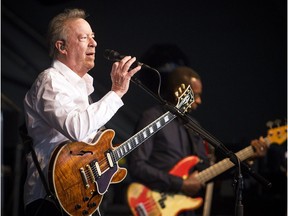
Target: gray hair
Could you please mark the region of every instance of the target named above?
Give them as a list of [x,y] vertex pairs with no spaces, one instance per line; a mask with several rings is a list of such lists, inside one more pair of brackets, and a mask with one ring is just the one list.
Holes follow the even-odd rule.
[[61,13],[56,16],[50,21],[48,29],[47,36],[49,52],[49,56],[53,58],[54,59],[56,58],[58,54],[58,50],[55,46],[56,41],[58,40],[62,40],[65,42],[67,38],[67,34],[68,28],[67,22],[74,19],[80,19],[78,18],[86,19],[87,16],[84,10],[80,9],[66,9]]

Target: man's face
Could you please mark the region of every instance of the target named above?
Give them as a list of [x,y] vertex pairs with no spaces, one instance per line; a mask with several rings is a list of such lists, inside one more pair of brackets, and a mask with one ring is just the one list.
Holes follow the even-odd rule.
[[95,49],[97,45],[96,41],[94,39],[94,34],[89,24],[86,20],[82,19],[76,19],[68,22],[68,29],[67,40],[65,43],[65,48],[67,52],[66,61],[67,66],[69,67],[79,75],[82,76],[86,74],[90,70],[94,67],[95,62]]
[[202,101],[201,99],[202,89],[202,84],[200,80],[193,77],[193,78],[190,79],[190,84],[192,89],[194,93],[194,100],[195,100],[193,104],[191,106],[191,110],[196,110],[199,104],[200,105]]

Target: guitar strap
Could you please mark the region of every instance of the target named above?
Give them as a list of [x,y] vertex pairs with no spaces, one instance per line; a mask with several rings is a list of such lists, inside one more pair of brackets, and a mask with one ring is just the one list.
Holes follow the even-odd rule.
[[[29,148],[29,152],[31,152],[32,158],[34,163],[36,167],[40,177],[43,185],[47,194],[47,196],[57,203],[59,206],[59,203],[57,199],[54,195],[50,190],[47,182],[41,168],[35,152],[33,145],[33,141],[31,137],[29,136],[28,135],[27,128],[25,124],[23,124],[20,128],[19,130],[23,145],[26,146],[26,144]],[[91,96],[88,96],[88,98],[89,104],[93,103]]]
[[188,134],[188,136],[192,144],[193,151],[193,155],[196,155],[201,159],[199,163],[196,165],[198,170],[200,171],[206,169],[209,165],[209,160],[207,156],[207,154],[205,148],[200,147],[199,145],[203,144],[204,147],[204,144],[204,140],[192,130],[188,127],[185,126]]
[[[32,138],[28,135],[26,124],[23,124],[20,128],[19,130],[22,141],[25,147],[28,143],[29,151],[31,153],[33,160],[38,172],[48,197],[51,198],[58,203],[57,199],[56,198],[50,190],[47,182],[41,168],[38,160],[33,146],[33,142]],[[88,96],[88,98],[89,104],[93,103],[91,96]]]
[[32,158],[34,163],[36,167],[40,177],[43,185],[47,194],[47,197],[51,198],[51,200],[53,200],[58,208],[60,207],[59,203],[57,199],[54,194],[50,191],[48,184],[46,180],[43,172],[41,168],[38,160],[33,146],[33,142],[32,138],[28,135],[27,129],[25,124],[21,125],[23,126],[20,126],[19,130],[23,145],[26,146],[28,146],[29,150],[28,152],[31,152]]
[[[33,142],[32,138],[28,135],[26,124],[22,124],[24,125],[20,126],[19,131],[22,141],[23,145],[29,147],[28,152],[31,152],[32,158],[35,165],[39,174],[39,175],[48,197],[53,201],[55,202],[56,207],[60,209],[60,213],[61,212],[63,211],[58,200],[55,196],[51,191],[46,180],[43,172],[40,165],[35,151],[33,146]],[[99,209],[100,208],[98,208],[93,215],[97,216],[101,216]],[[89,104],[93,103],[91,96],[88,96],[88,98]],[[105,130],[105,127],[101,127],[103,128],[100,128],[100,131]]]
[[90,94],[88,97],[88,101],[90,105],[91,104],[93,103],[93,100]]

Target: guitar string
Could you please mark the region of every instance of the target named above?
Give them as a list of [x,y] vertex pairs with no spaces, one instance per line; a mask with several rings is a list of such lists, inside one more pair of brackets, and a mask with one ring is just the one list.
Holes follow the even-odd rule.
[[[127,147],[128,143],[131,143],[132,147],[132,149],[136,148],[138,144],[136,142],[134,138],[138,135],[139,141],[140,139],[139,143],[141,143],[146,139],[152,135],[150,134],[156,133],[158,129],[159,130],[164,126],[163,123],[164,118],[167,116],[169,117],[169,121],[166,122],[166,125],[167,124],[175,118],[175,117],[176,116],[169,112],[167,112],[162,116],[140,131],[135,135],[122,144],[120,147],[116,148],[114,148],[116,149],[110,153],[112,153],[114,157],[116,157],[114,153],[115,152],[117,152],[119,156],[118,157],[120,158],[124,156],[126,156],[124,155],[130,152],[124,149],[129,149],[129,147]],[[101,168],[104,168],[104,171],[110,168],[108,163],[107,162],[107,158],[105,157],[99,161],[100,169],[101,171]],[[94,166],[92,166],[91,170],[92,168],[93,173],[97,172],[96,167]],[[157,122],[161,123],[160,124],[160,128],[159,125],[157,128],[156,123]],[[90,174],[89,175],[89,180],[91,181],[92,178]],[[121,151],[121,147],[125,148]],[[148,131],[150,130],[151,127],[152,129],[152,131]],[[143,134],[147,133],[147,135],[146,136]]]
[[[253,155],[254,150],[250,145],[250,149],[249,147],[244,149],[239,152],[238,151],[238,156],[242,159],[246,159]],[[224,170],[229,168],[229,166],[233,165],[229,160],[225,160],[221,161],[217,164],[215,164],[216,166],[221,168],[221,164],[222,166],[223,164],[222,169],[224,169]],[[205,175],[208,178],[205,182],[209,180],[209,179],[213,177],[212,173],[216,170],[211,169],[211,175],[209,175],[209,172],[206,172],[202,173],[203,178],[205,178]],[[147,208],[148,210],[148,205],[150,205],[151,203],[150,198],[149,201],[143,202],[142,202]],[[269,148],[270,143],[271,144],[269,139],[266,136],[265,141]],[[152,209],[156,204],[154,201],[152,204]],[[216,172],[213,174],[217,174],[217,172]],[[213,168],[216,168],[214,165]],[[230,162],[230,164],[228,163]]]
[[[129,145],[127,148],[127,145],[131,143],[132,147],[132,150],[137,147],[138,144],[143,142],[156,132],[173,120],[173,119],[177,116],[168,111],[163,115],[147,126],[125,142],[120,147],[116,148],[115,149],[115,150],[111,152],[113,155],[115,159],[116,157],[115,153],[113,152],[118,152],[119,157],[118,159],[125,156],[125,155],[130,152],[125,149],[129,149]],[[104,170],[109,169],[109,165],[107,162],[107,158],[104,157],[103,159],[98,162],[100,166],[100,171],[101,169],[101,164],[104,169]],[[136,144],[137,141],[133,138],[137,137],[137,134],[141,142],[137,143]],[[92,166],[92,168],[91,168],[93,173],[97,172],[97,170],[95,170],[96,166]],[[91,176],[90,172],[88,172],[89,176],[89,180],[91,180],[92,176]],[[124,149],[124,154],[122,151],[121,147],[125,148]],[[163,120],[168,116],[168,120]],[[158,122],[160,125],[156,126]],[[152,127],[152,131],[150,131],[151,129]],[[146,135],[144,134],[147,133]]]
[[[230,168],[234,166],[234,164],[227,158],[217,163],[203,171],[199,173],[199,175],[198,177],[202,180],[200,181],[204,183],[206,182],[219,174]],[[252,148],[249,148],[249,147],[242,150],[235,154],[242,160],[248,159],[250,155],[251,157],[253,153],[254,152],[252,147],[250,146]]]
[[[107,159],[104,157],[103,159],[99,161],[100,169],[101,171],[101,164],[104,169],[104,172],[107,169],[109,169],[109,166],[107,162]],[[139,134],[141,142],[145,139],[143,135],[144,132],[148,132],[148,131],[147,127],[146,130],[144,127],[144,129],[140,131],[135,135]],[[123,146],[127,145],[127,144],[130,140],[133,147],[132,149],[137,147],[137,143],[136,145],[135,142],[132,138],[123,143]],[[89,170],[85,170],[85,173],[88,177],[91,182],[93,180],[93,176],[91,176],[91,174]],[[209,177],[209,174],[204,172],[203,175],[204,179],[205,178],[205,174],[208,179],[210,179],[212,175],[213,178],[212,172],[214,172],[215,171],[211,170],[211,174]],[[264,137],[265,141],[268,146],[271,144],[269,139],[268,137]],[[122,158],[125,154],[121,153],[121,150],[119,154],[119,148],[117,148],[113,151],[118,151],[119,155],[120,153]],[[91,167],[93,174],[96,170],[97,173],[96,167],[94,166]],[[152,125],[151,127],[155,126],[156,125]],[[200,179],[202,180],[201,176]],[[229,163],[228,166],[230,165]],[[126,151],[125,153],[127,153]],[[104,168],[103,166],[104,164]]]
[[142,202],[145,207],[145,209],[149,212],[153,212],[153,210],[157,210],[157,205],[155,201],[150,199],[149,200],[149,201]]
[[[225,159],[217,163],[203,171],[199,173],[198,177],[200,181],[204,183],[211,179],[215,176],[230,168],[235,165],[228,159]],[[252,146],[248,146],[248,147],[243,149],[236,153],[236,154],[242,161],[247,159],[251,157],[253,155],[254,151]],[[263,139],[265,139],[265,143],[269,146],[270,144],[268,139],[267,137]]]

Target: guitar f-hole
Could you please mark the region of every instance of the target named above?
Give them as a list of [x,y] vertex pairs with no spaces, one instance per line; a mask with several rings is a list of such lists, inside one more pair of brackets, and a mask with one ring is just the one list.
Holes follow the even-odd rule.
[[80,152],[76,153],[75,153],[72,151],[70,151],[70,154],[76,156],[82,156],[86,154],[91,154],[92,156],[93,152],[91,151],[87,151],[81,150]]

